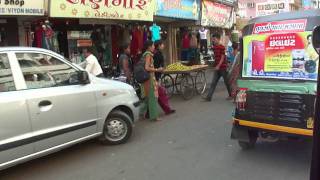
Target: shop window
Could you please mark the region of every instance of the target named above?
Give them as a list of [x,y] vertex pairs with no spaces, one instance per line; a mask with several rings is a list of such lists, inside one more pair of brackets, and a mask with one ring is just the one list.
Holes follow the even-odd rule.
[[74,85],[78,84],[77,74],[77,70],[66,64],[58,59],[47,55],[35,53],[17,53],[16,55],[24,76],[27,87],[29,89],[47,88],[61,86]]
[[255,3],[253,2],[249,3],[247,3],[247,7],[250,8],[255,8]]
[[9,62],[8,55],[6,54],[0,54],[0,92],[5,92],[12,91],[16,90],[14,83],[13,77]]

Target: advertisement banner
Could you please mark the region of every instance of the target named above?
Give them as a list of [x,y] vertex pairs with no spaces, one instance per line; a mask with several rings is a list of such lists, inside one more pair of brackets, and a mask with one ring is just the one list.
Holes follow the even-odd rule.
[[260,3],[256,3],[256,16],[263,16],[276,14],[285,12],[289,12],[290,10],[290,4],[286,1],[268,1],[266,2]]
[[233,24],[233,20],[232,7],[221,4],[214,2],[206,0],[204,0],[202,3],[202,12],[201,25],[204,26],[220,27],[227,28],[231,28]]
[[307,10],[312,9],[312,4],[313,4],[312,0],[302,0],[302,6],[304,10]]
[[50,3],[50,16],[53,17],[81,18],[89,18],[112,19],[134,20],[145,21],[153,21],[154,9],[155,4],[155,0],[101,0],[97,1],[89,0],[51,0]]
[[257,34],[274,33],[287,33],[300,32],[304,32],[306,27],[307,21],[306,19],[298,19],[296,20],[291,20],[275,22],[256,23],[254,26],[253,30],[253,34]]
[[0,15],[22,15],[39,16],[43,16],[45,13],[44,4],[44,0],[16,0],[12,1],[6,0],[0,0]]
[[243,48],[243,69],[242,73],[243,77],[262,78],[292,79],[317,80],[318,56],[312,45],[311,38],[312,32],[299,32],[295,33],[267,34],[262,34],[252,35],[244,37]]
[[156,8],[156,12],[155,15],[159,16],[177,18],[183,19],[198,20],[199,18],[200,4],[200,0],[157,0]]

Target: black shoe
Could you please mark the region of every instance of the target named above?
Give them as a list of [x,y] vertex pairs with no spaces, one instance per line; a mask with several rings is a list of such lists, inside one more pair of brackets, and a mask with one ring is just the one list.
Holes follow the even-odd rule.
[[205,97],[207,98],[203,98],[203,101],[206,102],[211,102],[211,98]]
[[165,114],[167,115],[174,114],[176,111],[177,110],[171,110],[167,113]]

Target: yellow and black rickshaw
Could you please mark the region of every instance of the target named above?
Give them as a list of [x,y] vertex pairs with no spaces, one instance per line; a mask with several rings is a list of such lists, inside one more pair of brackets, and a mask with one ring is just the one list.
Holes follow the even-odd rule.
[[315,102],[317,90],[317,81],[318,75],[319,57],[312,43],[312,32],[316,26],[320,25],[320,10],[309,10],[307,11],[285,13],[269,16],[259,17],[251,20],[244,28],[242,32],[241,46],[241,74],[237,83],[239,87],[236,98],[236,105],[231,136],[234,139],[238,140],[240,146],[244,149],[253,148],[258,137],[285,135],[294,136],[303,136],[312,137],[313,131]]

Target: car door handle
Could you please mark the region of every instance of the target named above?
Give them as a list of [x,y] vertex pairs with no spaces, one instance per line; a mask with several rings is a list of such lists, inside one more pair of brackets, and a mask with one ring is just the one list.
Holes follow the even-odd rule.
[[41,101],[38,105],[40,106],[38,107],[43,107],[52,105],[52,102],[47,100],[43,100],[45,101]]
[[51,110],[53,106],[51,101],[45,100],[43,101],[42,101],[38,104],[40,112],[37,113],[39,116],[41,113],[42,112],[47,112]]

